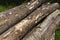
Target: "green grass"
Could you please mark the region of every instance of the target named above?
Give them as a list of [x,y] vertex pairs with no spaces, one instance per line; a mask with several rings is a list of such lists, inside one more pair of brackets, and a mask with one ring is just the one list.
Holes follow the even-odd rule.
[[0,0],[0,12],[7,10],[14,7],[19,5],[25,2],[31,1],[29,0]]
[[56,32],[55,40],[60,40],[60,26],[58,26]]
[[7,10],[15,6],[1,6],[0,4],[0,12]]

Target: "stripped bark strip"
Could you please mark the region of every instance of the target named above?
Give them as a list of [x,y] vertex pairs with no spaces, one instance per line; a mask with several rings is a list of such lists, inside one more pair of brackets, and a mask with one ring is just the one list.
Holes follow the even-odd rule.
[[[0,14],[0,35],[2,33],[10,27],[14,25],[15,24],[20,21],[29,14],[36,8],[40,5],[42,4],[40,3],[44,3],[42,2],[46,0],[33,0],[35,1],[31,1],[27,3],[26,3],[14,8],[1,13]],[[4,29],[4,30],[3,31],[3,29]]]
[[57,10],[50,15],[41,23],[34,28],[33,29],[33,30],[26,35],[22,40],[50,40],[51,37],[49,36],[53,36],[52,35],[55,31],[56,27],[59,23],[60,21],[60,17],[57,16],[60,14],[60,10]]
[[26,32],[39,22],[42,18],[46,16],[50,13],[54,11],[58,8],[58,3],[53,3],[55,4],[51,4],[47,6],[43,7],[43,6],[39,8],[32,13],[27,17],[16,25],[11,28],[7,31],[1,35],[0,36],[0,40],[17,40],[20,36],[20,39],[23,37]]

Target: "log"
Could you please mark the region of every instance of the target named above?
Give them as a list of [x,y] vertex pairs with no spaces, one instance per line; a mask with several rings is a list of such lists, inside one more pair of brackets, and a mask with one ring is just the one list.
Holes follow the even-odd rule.
[[[59,25],[60,23],[60,17],[58,17],[49,27],[47,30],[49,30],[44,33],[46,34],[42,34],[46,37],[43,37],[47,40],[50,40],[52,36],[56,29],[57,25]],[[57,19],[58,19],[58,20],[57,21]]]
[[[42,1],[46,1],[44,0],[33,0],[35,1],[31,1],[27,3],[25,3],[17,7],[11,9],[4,12],[0,13],[0,34],[1,34],[11,27],[12,26],[19,22],[20,21],[28,15],[35,9],[40,5],[44,2]],[[3,29],[4,29],[4,30],[3,31]]]
[[56,27],[59,23],[60,21],[60,17],[57,16],[60,14],[60,10],[56,10],[56,11],[49,15],[43,22],[39,24],[34,28],[30,31],[32,32],[27,33],[27,35],[21,40],[50,40],[52,36],[56,29]]
[[[33,12],[23,20],[11,28],[7,31],[1,35],[0,36],[0,40],[17,40],[19,37],[21,39],[26,33],[28,30],[29,30],[41,20],[41,19],[49,14],[54,11],[58,8],[58,3],[54,3],[52,4],[51,4],[47,6],[43,7],[43,6],[39,8]],[[51,10],[52,10],[52,11],[51,12]]]

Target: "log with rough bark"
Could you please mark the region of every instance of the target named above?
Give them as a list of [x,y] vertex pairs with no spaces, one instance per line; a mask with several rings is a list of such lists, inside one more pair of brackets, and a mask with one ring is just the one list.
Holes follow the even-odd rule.
[[26,33],[28,30],[29,30],[35,25],[44,17],[56,10],[58,7],[59,6],[58,3],[55,3],[51,4],[47,6],[43,6],[39,8],[33,12],[23,20],[11,28],[7,31],[1,35],[0,36],[0,40],[17,40],[19,37],[21,39]]
[[[29,14],[40,5],[42,4],[40,3],[42,3],[46,0],[33,0],[35,1],[31,1],[27,3],[26,3],[14,8],[1,13],[0,14],[0,35],[2,33],[12,26],[20,21]],[[4,29],[4,30],[3,31],[3,29]]]
[[34,28],[33,29],[33,30],[26,35],[22,40],[50,40],[52,36],[56,29],[56,26],[59,24],[60,20],[60,16],[57,16],[60,14],[60,10],[57,10],[51,14],[41,23]]

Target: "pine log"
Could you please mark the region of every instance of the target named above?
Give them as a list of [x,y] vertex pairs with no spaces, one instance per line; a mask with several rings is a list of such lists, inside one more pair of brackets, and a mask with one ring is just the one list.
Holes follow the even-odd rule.
[[[33,0],[35,1],[31,1],[27,3],[25,3],[19,6],[14,8],[1,13],[0,14],[0,34],[1,34],[9,28],[20,21],[33,11],[35,9],[45,1],[46,0]],[[4,30],[3,31],[3,29],[4,29]]]
[[22,40],[50,40],[52,36],[56,29],[56,27],[59,23],[60,21],[60,17],[58,15],[60,14],[60,10],[57,10],[51,14],[41,23],[34,28],[33,27],[32,31],[27,34]]
[[47,6],[44,6],[43,8],[43,6],[39,8],[33,12],[23,20],[11,28],[7,31],[1,35],[0,36],[0,40],[17,40],[19,37],[21,39],[28,30],[29,30],[35,25],[44,17],[56,10],[58,7],[58,3],[54,3]]

